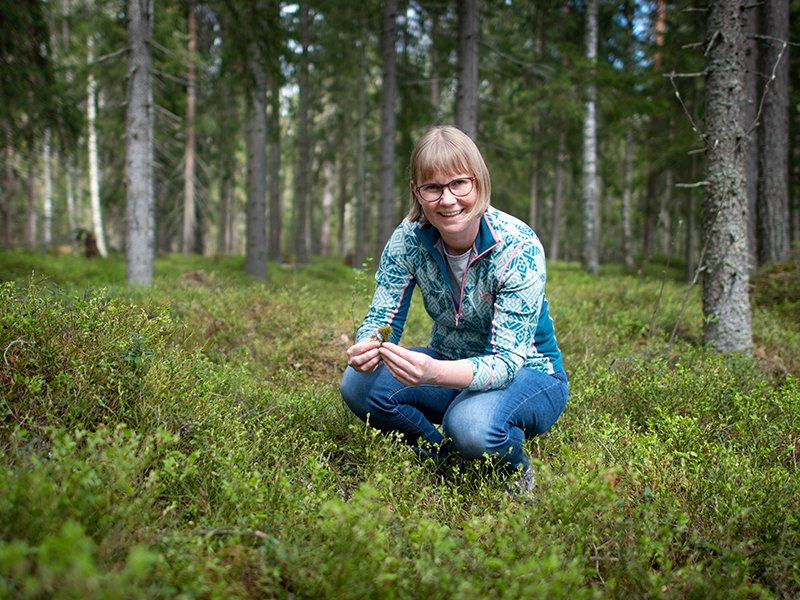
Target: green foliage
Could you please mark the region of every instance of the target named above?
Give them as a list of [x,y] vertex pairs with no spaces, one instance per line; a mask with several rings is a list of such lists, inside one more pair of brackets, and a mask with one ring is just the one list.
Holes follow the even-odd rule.
[[[696,295],[691,295],[673,346],[665,348],[688,289],[674,277],[664,278],[655,264],[634,277],[609,269],[595,280],[573,265],[549,264],[548,297],[570,379],[571,396],[567,411],[549,433],[527,444],[537,471],[535,491],[522,498],[503,493],[504,478],[487,464],[469,463],[437,471],[396,440],[358,421],[340,401],[338,386],[356,312],[365,312],[372,278],[329,259],[316,261],[305,271],[285,270],[271,264],[269,285],[242,278],[240,259],[163,256],[152,289],[124,287],[124,265],[24,254],[19,280],[32,271],[49,276],[32,283],[5,281],[0,292],[0,597],[163,598],[522,598],[783,598],[800,596],[800,514],[797,466],[800,453],[800,388],[795,357],[800,355],[800,330],[783,315],[796,301],[761,306],[754,313],[757,346],[751,356],[719,356],[698,345],[701,316]],[[428,323],[420,302],[414,299],[403,344],[424,344]],[[108,268],[108,289],[87,289],[88,271]]]

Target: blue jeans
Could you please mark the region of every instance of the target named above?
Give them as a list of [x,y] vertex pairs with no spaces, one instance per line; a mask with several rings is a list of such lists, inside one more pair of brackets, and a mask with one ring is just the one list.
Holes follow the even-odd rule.
[[[518,370],[516,377],[506,388],[486,391],[457,390],[431,385],[407,386],[394,379],[381,364],[372,374],[360,374],[348,366],[339,388],[345,403],[361,419],[380,430],[387,432],[397,432],[419,452],[437,459],[445,459],[450,451],[455,451],[464,459],[478,459],[485,454],[496,457],[499,464],[513,470],[530,466],[522,445],[524,439],[543,434],[554,424],[564,410],[568,396],[567,376],[563,370],[553,375],[526,368]],[[426,348],[411,348],[436,358],[440,358],[433,350]],[[441,423],[444,437],[434,425]]]

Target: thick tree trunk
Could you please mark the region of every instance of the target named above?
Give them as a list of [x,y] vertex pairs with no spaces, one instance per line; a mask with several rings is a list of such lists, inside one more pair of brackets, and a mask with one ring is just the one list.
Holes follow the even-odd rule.
[[358,131],[357,154],[357,183],[355,213],[356,226],[355,233],[355,248],[352,266],[357,269],[361,268],[365,261],[366,215],[365,197],[366,177],[366,91],[365,93],[367,70],[366,43],[368,39],[366,21],[362,19],[362,28],[360,44],[358,97]]
[[[106,258],[107,252],[100,197],[99,170],[99,160],[97,148],[96,117],[96,86],[94,75],[90,72],[88,76],[87,87],[87,112],[89,179],[93,232],[100,255]],[[93,38],[91,34],[87,39],[88,53],[87,61],[90,65],[93,60]],[[130,103],[127,109],[130,110]]]
[[597,90],[594,79],[597,57],[598,31],[598,0],[587,0],[586,45],[586,57],[592,68],[591,80],[588,86],[583,135],[583,200],[582,245],[581,259],[582,269],[596,276],[598,272],[598,201],[597,166],[596,108]]
[[281,239],[282,225],[281,180],[280,176],[281,160],[280,106],[280,84],[277,75],[271,77],[271,104],[269,134],[270,165],[269,172],[269,260],[276,262],[281,262]]
[[184,172],[184,197],[182,253],[188,254],[194,251],[195,245],[196,214],[195,191],[195,63],[196,33],[195,0],[189,0],[188,25],[188,60],[186,122],[187,129],[186,134]]
[[756,121],[758,117],[759,95],[758,72],[758,54],[756,37],[758,33],[758,16],[757,5],[743,10],[742,16],[746,39],[745,64],[745,100],[743,108],[743,123],[746,130],[750,132],[745,161],[746,192],[748,200],[748,215],[747,226],[749,265],[753,266],[757,263],[756,254],[756,207],[758,184],[758,136],[760,128],[756,127]]
[[761,127],[758,146],[759,168],[756,220],[757,258],[760,265],[788,259],[790,251],[789,230],[790,220],[788,195],[789,65],[789,0],[764,0],[761,4],[761,20],[764,37],[759,39],[760,72],[771,78],[765,85],[762,102]]
[[395,174],[394,170],[396,121],[395,114],[395,105],[397,93],[397,69],[396,60],[397,26],[397,0],[384,0],[383,21],[383,49],[382,54],[383,68],[381,109],[380,197],[377,244],[375,256],[380,256],[395,227]]
[[299,83],[298,132],[298,144],[295,192],[295,244],[296,264],[303,266],[308,265],[308,240],[307,236],[308,216],[307,204],[310,180],[310,163],[309,114],[309,44],[310,16],[307,1],[300,4],[302,48]]
[[150,68],[151,64],[150,48],[148,42],[151,33],[152,17],[150,0],[129,0],[127,4],[129,54],[127,69],[128,78],[126,120],[126,178],[127,182],[125,254],[126,260],[126,278],[129,283],[147,286],[151,284],[155,261],[155,237],[154,226],[152,116],[150,105],[152,101]]
[[244,271],[247,275],[260,279],[267,279],[266,199],[266,174],[267,168],[266,159],[267,130],[266,115],[266,76],[261,54],[256,45],[252,44],[250,66],[255,85],[249,102],[246,134],[247,172],[246,193],[247,197],[246,216],[246,239]]
[[721,352],[740,351],[752,346],[751,314],[748,294],[747,249],[747,202],[744,173],[744,157],[747,143],[742,121],[742,110],[744,91],[744,61],[745,43],[739,0],[709,0],[708,27],[706,39],[706,91],[706,138],[708,145],[706,156],[706,180],[708,184],[704,198],[703,215],[704,232],[708,236],[703,285],[703,341]]
[[458,21],[459,25],[458,56],[458,82],[456,100],[456,126],[475,141],[477,134],[477,101],[478,67],[479,0],[458,0]]

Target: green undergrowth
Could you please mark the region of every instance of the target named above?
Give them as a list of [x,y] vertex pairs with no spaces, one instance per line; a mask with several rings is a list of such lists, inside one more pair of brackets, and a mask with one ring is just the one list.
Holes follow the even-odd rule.
[[[337,393],[345,351],[367,307],[371,277],[326,258],[300,270],[271,265],[269,283],[247,281],[233,258],[161,257],[152,289],[128,288],[118,271],[102,287],[85,278],[86,261],[50,257],[38,265],[30,254],[20,276],[0,271],[0,477],[0,598],[800,598],[800,486],[797,469],[800,458],[800,325],[790,319],[796,301],[773,289],[773,301],[753,301],[755,349],[748,355],[719,356],[701,346],[699,294],[682,283],[653,276],[627,276],[610,268],[596,280],[567,264],[550,265],[547,293],[570,379],[571,400],[561,420],[544,436],[528,443],[537,471],[535,490],[524,499],[503,493],[505,481],[487,464],[463,464],[437,473],[391,436],[380,435],[351,416]],[[415,298],[403,343],[425,344],[427,323],[421,303]]]

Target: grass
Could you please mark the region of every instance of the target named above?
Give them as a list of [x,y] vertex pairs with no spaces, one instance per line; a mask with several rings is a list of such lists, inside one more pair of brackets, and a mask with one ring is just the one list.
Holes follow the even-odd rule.
[[[349,414],[337,393],[346,349],[369,301],[370,278],[331,259],[318,259],[302,271],[271,264],[269,283],[252,282],[241,275],[241,257],[159,256],[152,289],[126,287],[122,258],[92,261],[19,252],[0,252],[0,598],[800,598],[800,486],[797,469],[800,452],[800,326],[797,320],[796,261],[753,276],[754,352],[722,357],[701,347],[699,290],[693,290],[681,315],[687,287],[671,272],[664,282],[657,268],[630,277],[610,266],[595,280],[570,263],[549,265],[548,297],[572,390],[567,410],[550,432],[528,444],[539,471],[534,495],[521,500],[502,493],[500,478],[484,465],[471,464],[440,478],[393,438],[376,433]],[[427,342],[427,316],[415,297],[403,342],[414,346]]]

